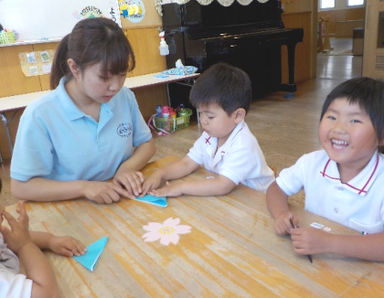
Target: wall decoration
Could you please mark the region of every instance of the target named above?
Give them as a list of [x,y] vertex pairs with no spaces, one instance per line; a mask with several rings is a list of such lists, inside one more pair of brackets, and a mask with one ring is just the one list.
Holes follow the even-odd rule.
[[87,6],[81,10],[80,15],[84,18],[88,18],[103,17],[103,15],[102,11],[98,8],[94,6]]
[[121,16],[129,21],[133,23],[138,23],[142,21],[145,15],[145,8],[144,4],[142,0],[119,0],[119,7]]
[[26,77],[40,75],[49,74],[51,70],[51,66],[54,55],[54,50],[42,50],[44,51],[27,52],[23,52],[19,53],[19,59],[22,71]]

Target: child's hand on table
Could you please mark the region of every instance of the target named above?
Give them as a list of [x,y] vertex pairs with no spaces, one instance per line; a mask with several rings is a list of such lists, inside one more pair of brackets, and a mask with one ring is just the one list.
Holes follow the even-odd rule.
[[140,171],[136,171],[131,169],[119,169],[113,179],[115,184],[121,186],[122,190],[118,193],[123,196],[131,199],[135,199],[135,197],[140,195],[141,193],[142,195],[142,185],[144,181],[144,177],[142,173]]
[[332,234],[321,230],[310,227],[306,228],[300,228],[292,229],[290,235],[291,233],[291,238],[294,250],[296,253],[306,255],[321,253],[325,253],[329,251],[331,244],[331,240]]
[[148,193],[152,193],[151,192],[159,187],[162,181],[162,175],[160,171],[157,171],[151,175],[146,179],[144,181],[142,191],[142,196]]
[[16,210],[19,215],[17,219],[16,219],[10,214],[6,211],[2,210],[1,216],[5,218],[11,228],[1,226],[1,231],[3,235],[5,242],[10,249],[16,253],[18,253],[22,247],[31,242],[33,243],[29,233],[29,221],[28,216],[25,210],[23,202],[19,201],[18,205]]
[[165,186],[162,187],[158,189],[156,189],[150,192],[150,194],[159,197],[164,197],[162,196],[171,197],[175,197],[183,195],[182,188],[182,183],[184,182],[177,182],[171,183],[167,181]]
[[70,236],[58,236],[52,235],[49,240],[49,249],[53,252],[57,254],[69,257],[83,255],[86,251],[86,247],[78,240]]
[[291,218],[295,226],[298,226],[298,222],[291,212],[287,210],[287,212],[280,213],[275,219],[274,224],[274,228],[277,234],[279,235],[283,235],[290,234],[293,229],[290,222]]

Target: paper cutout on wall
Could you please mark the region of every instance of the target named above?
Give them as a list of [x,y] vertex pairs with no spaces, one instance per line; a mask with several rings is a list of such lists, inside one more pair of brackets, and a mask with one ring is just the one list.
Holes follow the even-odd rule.
[[177,218],[173,219],[171,216],[162,223],[150,222],[142,228],[147,231],[142,237],[145,242],[152,242],[160,240],[160,244],[165,245],[169,245],[170,242],[176,245],[179,241],[181,234],[186,234],[191,232],[191,227],[187,225],[179,225],[181,219]]
[[120,12],[121,16],[133,23],[138,23],[142,21],[145,15],[145,8],[144,3],[140,0],[119,0],[119,4]]
[[54,50],[49,50],[30,52],[23,52],[19,53],[19,59],[22,71],[26,77],[41,75],[50,73],[52,61],[54,56]]

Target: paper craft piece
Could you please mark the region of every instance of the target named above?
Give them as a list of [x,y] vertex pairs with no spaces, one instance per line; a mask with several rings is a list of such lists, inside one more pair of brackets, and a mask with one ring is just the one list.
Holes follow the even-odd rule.
[[108,240],[108,236],[105,236],[93,243],[87,247],[87,251],[84,255],[78,256],[74,256],[73,258],[80,263],[84,267],[92,272],[93,271],[95,266],[105,247]]
[[151,204],[162,207],[167,207],[167,202],[166,197],[158,197],[148,194],[142,197],[136,197],[136,199],[135,200],[146,203]]
[[320,229],[324,228],[324,225],[316,222],[314,222],[310,224],[310,226],[316,228],[316,229]]
[[169,243],[177,244],[180,238],[179,234],[186,234],[191,232],[191,227],[187,225],[179,225],[181,219],[177,218],[174,219],[171,217],[167,219],[162,223],[150,222],[142,228],[147,231],[149,231],[142,236],[145,242],[153,242],[159,240],[162,245],[169,245]]
[[325,226],[325,225],[315,222],[313,222],[309,225],[314,228],[323,230],[327,232],[330,232],[331,230],[331,228]]

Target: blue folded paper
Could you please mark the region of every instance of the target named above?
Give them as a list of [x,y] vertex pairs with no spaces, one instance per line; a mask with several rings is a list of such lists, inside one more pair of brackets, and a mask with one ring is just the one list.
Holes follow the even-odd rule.
[[74,259],[87,269],[91,271],[91,272],[94,271],[95,266],[105,247],[108,240],[108,236],[105,236],[93,243],[87,247],[87,252],[84,254],[80,256],[73,256]]
[[136,197],[136,199],[135,200],[150,204],[151,204],[162,207],[167,207],[167,202],[166,197],[158,197],[148,194],[142,197]]

